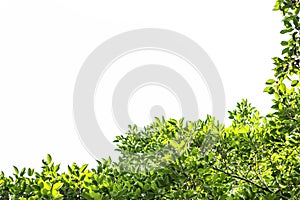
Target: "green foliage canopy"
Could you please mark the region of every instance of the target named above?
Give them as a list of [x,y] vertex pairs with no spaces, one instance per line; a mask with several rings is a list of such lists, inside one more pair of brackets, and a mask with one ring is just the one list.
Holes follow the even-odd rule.
[[[152,124],[139,131],[136,126],[130,126],[125,136],[117,136],[115,142],[122,155],[119,163],[112,163],[111,158],[99,160],[96,169],[88,169],[88,165],[79,166],[74,163],[68,167],[68,172],[59,173],[60,165],[55,165],[49,154],[43,162],[42,172],[38,173],[33,169],[27,168],[19,169],[15,167],[13,176],[7,176],[1,171],[0,176],[0,198],[5,200],[12,199],[105,199],[226,199],[230,200],[241,199],[266,199],[270,200],[285,199],[300,199],[300,82],[300,38],[300,22],[299,17],[300,5],[299,0],[277,0],[274,10],[282,13],[285,28],[280,33],[290,35],[289,40],[280,42],[283,47],[282,56],[273,58],[275,66],[274,71],[274,77],[266,82],[267,86],[264,91],[274,96],[272,107],[275,111],[265,116],[261,116],[256,108],[251,105],[247,100],[242,100],[235,109],[229,112],[229,117],[232,121],[231,125],[226,127],[209,116],[204,120],[191,121],[157,118]],[[131,154],[140,155],[148,155],[132,159]],[[150,165],[142,165],[146,162]],[[150,166],[155,168],[146,168]]]

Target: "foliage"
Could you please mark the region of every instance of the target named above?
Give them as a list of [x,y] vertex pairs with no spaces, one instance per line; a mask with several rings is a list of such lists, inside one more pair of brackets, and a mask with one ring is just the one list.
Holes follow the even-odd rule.
[[55,165],[49,154],[43,162],[41,173],[29,168],[19,169],[15,167],[13,176],[7,176],[1,171],[0,176],[0,199],[145,199],[266,199],[270,200],[285,199],[300,199],[300,125],[300,82],[300,57],[300,24],[299,19],[300,5],[299,0],[277,0],[274,10],[280,11],[283,16],[283,22],[285,27],[280,33],[289,35],[289,40],[281,42],[283,48],[282,57],[273,58],[275,66],[274,71],[274,77],[266,82],[265,92],[274,95],[273,106],[274,112],[262,117],[257,110],[246,100],[242,100],[237,106],[235,110],[229,111],[229,117],[232,121],[231,125],[226,127],[209,116],[205,120],[189,121],[169,119],[156,119],[153,123],[141,130],[134,126],[129,126],[128,132],[123,136],[117,136],[115,142],[122,155],[119,163],[112,163],[111,158],[99,160],[96,169],[89,169],[87,165],[78,166],[74,163],[68,167],[68,172],[59,173],[60,165]]

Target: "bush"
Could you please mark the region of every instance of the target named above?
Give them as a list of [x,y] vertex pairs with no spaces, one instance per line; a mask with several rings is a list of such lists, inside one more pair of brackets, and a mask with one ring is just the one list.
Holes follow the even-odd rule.
[[274,96],[272,107],[275,111],[265,116],[261,116],[257,110],[246,100],[242,100],[233,111],[229,111],[232,122],[230,126],[226,127],[209,116],[204,120],[189,121],[170,119],[156,119],[153,123],[141,130],[134,126],[130,126],[125,136],[118,136],[114,141],[122,155],[119,163],[112,163],[111,158],[99,160],[96,169],[89,169],[87,165],[77,166],[75,163],[68,167],[68,172],[59,173],[60,164],[55,165],[49,154],[44,161],[41,174],[30,168],[19,169],[15,167],[13,176],[8,177],[1,171],[0,176],[0,199],[165,199],[274,199],[300,199],[300,126],[300,92],[299,88],[300,66],[300,38],[300,22],[299,18],[300,4],[298,0],[277,0],[274,10],[282,11],[285,28],[281,33],[290,35],[290,40],[281,42],[284,47],[281,58],[273,58],[275,66],[274,71],[274,78],[267,80],[265,91]]

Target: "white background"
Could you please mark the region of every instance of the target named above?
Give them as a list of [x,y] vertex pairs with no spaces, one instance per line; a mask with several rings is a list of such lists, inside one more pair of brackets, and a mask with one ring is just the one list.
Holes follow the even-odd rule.
[[63,171],[67,164],[75,162],[79,164],[88,163],[95,167],[95,160],[83,147],[77,133],[73,118],[73,93],[75,81],[83,62],[94,49],[103,42],[113,36],[129,30],[141,28],[158,28],[169,29],[183,34],[195,41],[206,51],[214,62],[222,78],[226,96],[226,110],[234,108],[237,102],[246,97],[264,114],[268,112],[271,105],[271,99],[268,94],[263,93],[264,84],[267,79],[272,77],[272,57],[280,55],[281,50],[280,43],[282,37],[279,33],[282,27],[280,14],[272,11],[275,0],[254,0],[250,1],[232,0],[227,1],[219,0],[214,1],[200,0],[181,1],[171,0],[132,1],[66,0],[54,0],[50,1],[34,0],[1,0],[0,5],[0,169],[8,173],[12,172],[12,165],[40,168],[42,160],[49,152],[57,163],[63,163]]

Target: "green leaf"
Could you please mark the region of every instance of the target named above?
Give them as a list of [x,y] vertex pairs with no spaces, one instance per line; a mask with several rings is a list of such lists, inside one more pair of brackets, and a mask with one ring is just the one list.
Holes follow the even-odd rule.
[[84,180],[86,176],[86,174],[84,174],[80,176],[80,181],[84,181]]
[[42,188],[41,191],[42,195],[46,195],[51,193],[46,189],[46,188]]
[[182,140],[179,145],[179,147],[178,145],[179,149],[181,149],[185,146],[186,142],[183,140]]
[[70,175],[74,173],[73,172],[72,168],[68,165],[68,171]]
[[107,165],[110,166],[112,161],[110,155],[107,160]]
[[179,147],[179,145],[175,140],[171,140],[169,141],[172,147],[177,148]]
[[289,43],[286,41],[282,41],[281,44],[283,46],[287,46]]
[[23,168],[20,173],[20,176],[24,176],[24,175],[26,172],[26,168]]
[[136,192],[135,190],[135,194],[138,198],[141,194],[141,189],[139,188],[137,188]]
[[268,79],[266,82],[267,85],[271,85],[276,81],[273,79]]
[[83,173],[86,169],[88,166],[88,164],[84,164],[79,170],[80,173]]
[[173,125],[176,126],[177,122],[175,119],[169,119],[168,122]]
[[282,34],[288,33],[293,31],[293,28],[288,28],[290,29],[285,29],[280,32]]
[[269,92],[269,90],[273,87],[267,86],[269,87],[265,87],[264,92]]
[[282,54],[284,54],[288,52],[289,52],[289,47],[288,47],[284,49],[283,48]]
[[53,198],[55,199],[59,199],[64,196],[57,191],[58,190],[53,190],[52,193]]
[[44,182],[44,187],[46,190],[50,191],[52,186],[50,182],[49,181],[45,181],[47,182]]
[[54,171],[57,172],[60,168],[60,164],[59,164],[54,167]]
[[17,167],[15,166],[13,166],[15,173],[17,176],[19,173],[19,171]]
[[30,168],[29,167],[27,171],[28,175],[28,176],[32,176],[34,172],[34,170]]
[[157,190],[157,185],[153,180],[151,183],[151,187],[153,190]]
[[54,184],[52,189],[55,190],[59,190],[64,184],[60,182],[58,182]]
[[273,94],[274,92],[274,88],[270,86],[269,86],[265,88],[264,91],[265,92],[270,93],[268,94]]
[[154,117],[154,120],[157,125],[159,125],[161,123],[159,118],[158,117]]
[[297,84],[298,86],[299,80],[293,80],[291,84],[292,87],[295,87]]
[[279,87],[279,88],[284,94],[286,91],[286,85],[283,83],[281,83]]
[[280,9],[280,3],[277,1],[273,9],[273,11],[276,11]]
[[276,123],[273,121],[269,121],[269,122],[271,126],[276,126]]
[[46,159],[46,163],[49,164],[52,162],[52,158],[50,154],[47,154]]

